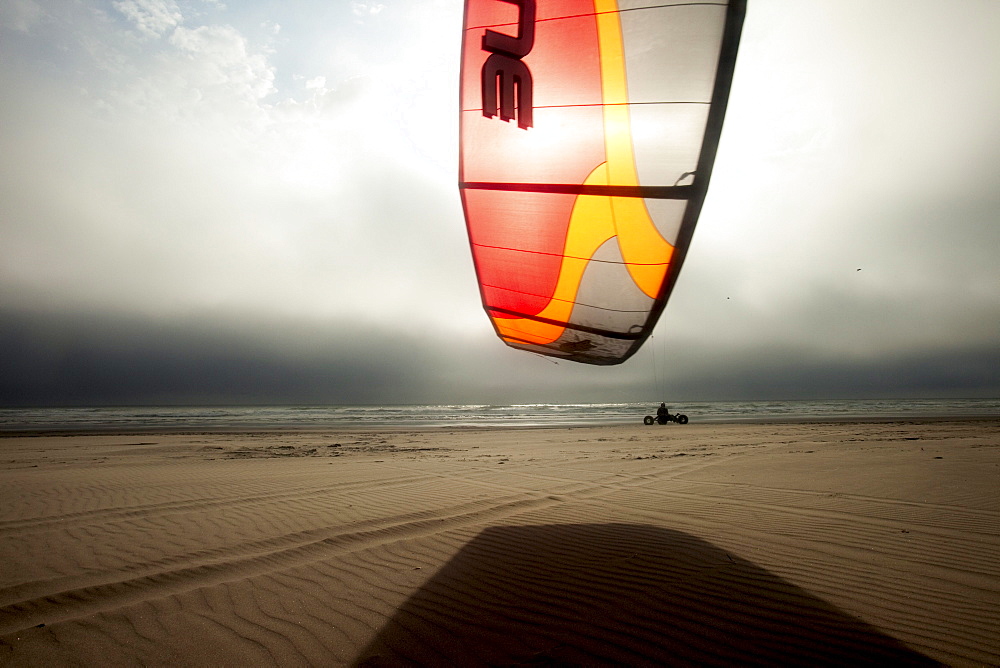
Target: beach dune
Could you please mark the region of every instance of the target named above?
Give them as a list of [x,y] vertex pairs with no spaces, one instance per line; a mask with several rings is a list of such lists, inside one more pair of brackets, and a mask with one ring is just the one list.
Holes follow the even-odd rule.
[[510,665],[526,664],[735,665],[1000,665],[1000,420],[632,426],[574,428],[8,436],[0,441],[0,665]]

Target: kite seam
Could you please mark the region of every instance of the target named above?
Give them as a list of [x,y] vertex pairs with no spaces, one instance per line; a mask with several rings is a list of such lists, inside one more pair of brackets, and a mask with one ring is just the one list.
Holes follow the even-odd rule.
[[[622,13],[655,9],[668,9],[672,8],[705,6],[712,7],[727,7],[729,2],[678,2],[642,7],[626,8],[613,11],[593,12],[536,19],[535,23],[591,17],[609,14]],[[467,27],[465,31],[497,27],[517,25],[517,22],[503,22],[505,23],[486,24]]]
[[[486,306],[488,310],[500,313],[503,313],[517,317],[535,321],[577,331],[623,340],[636,340],[642,336],[642,332],[631,333],[625,332],[621,332],[555,320],[539,316],[530,315],[503,308]],[[540,345],[535,342],[534,345]]]
[[575,195],[583,195],[633,198],[686,200],[691,199],[694,189],[692,185],[671,186],[613,185],[591,184],[519,183],[511,182],[462,182],[458,185],[463,189]]
[[558,253],[515,248],[477,243],[473,243],[473,247],[524,253],[568,259],[626,266],[628,265],[641,266],[668,266],[671,262],[632,262],[608,260]]
[[[556,297],[550,297],[507,287],[497,286],[490,284],[483,284],[483,286],[501,291],[514,293],[516,294],[549,299],[566,303],[570,303],[597,310],[616,313],[631,314],[644,314],[647,310],[633,309],[619,309],[596,305],[583,302],[577,302]],[[501,307],[488,307],[497,310],[501,310]]]

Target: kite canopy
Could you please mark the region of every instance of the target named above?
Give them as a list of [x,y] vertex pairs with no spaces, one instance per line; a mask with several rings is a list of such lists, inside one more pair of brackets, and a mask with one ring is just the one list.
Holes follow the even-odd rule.
[[620,363],[635,353],[653,329],[680,271],[708,186],[725,111],[745,9],[745,0],[705,2],[668,0],[466,0],[461,81],[460,188],[483,304],[500,338],[510,346],[568,360],[603,365]]

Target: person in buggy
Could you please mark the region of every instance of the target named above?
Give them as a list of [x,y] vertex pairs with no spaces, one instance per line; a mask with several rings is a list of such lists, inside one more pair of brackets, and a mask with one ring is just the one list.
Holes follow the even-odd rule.
[[663,425],[671,422],[675,422],[682,425],[688,423],[688,416],[681,414],[670,414],[665,402],[660,404],[657,410],[655,419],[651,414],[644,417],[644,424],[649,425],[656,423]]

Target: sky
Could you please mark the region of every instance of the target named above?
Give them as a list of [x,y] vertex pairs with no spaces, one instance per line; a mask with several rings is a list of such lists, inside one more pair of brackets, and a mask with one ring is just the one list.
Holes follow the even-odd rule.
[[509,403],[1000,396],[1000,1],[980,0],[749,0],[730,102],[709,193],[679,281],[652,338],[631,360],[612,368],[560,362],[508,348],[497,339],[480,304],[457,186],[458,77],[462,0],[241,0],[4,0],[0,13],[0,404]]

